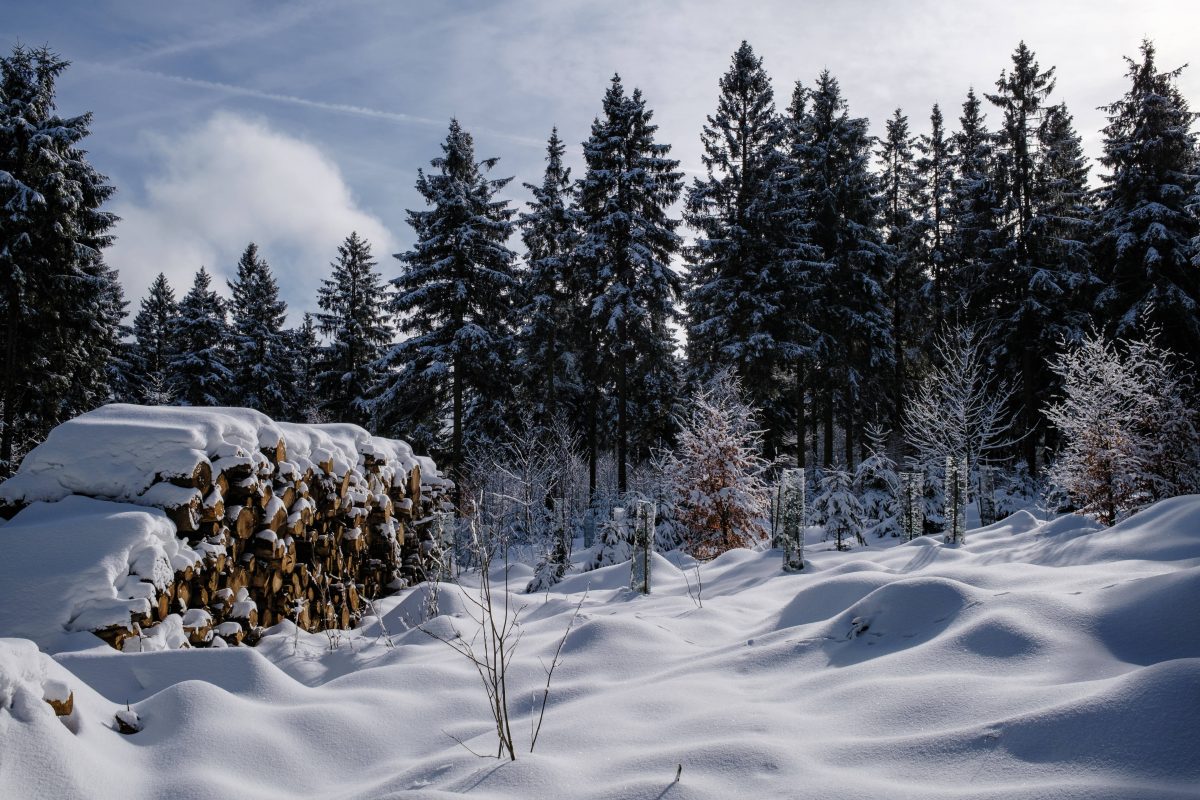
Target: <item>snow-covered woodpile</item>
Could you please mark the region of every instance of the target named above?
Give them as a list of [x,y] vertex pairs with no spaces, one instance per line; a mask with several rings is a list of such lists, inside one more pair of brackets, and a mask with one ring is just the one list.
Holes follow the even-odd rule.
[[[67,629],[91,629],[118,649],[135,650],[164,644],[223,645],[253,641],[260,630],[286,618],[311,631],[354,626],[369,599],[424,578],[425,560],[433,547],[422,521],[446,503],[450,482],[440,477],[432,461],[415,456],[405,442],[375,437],[354,425],[302,425],[276,422],[246,409],[175,408],[109,405],[61,425],[25,459],[18,473],[0,487],[0,516],[12,519],[0,529],[0,543],[8,547],[38,547],[36,530],[56,536],[55,521],[74,528],[95,528],[96,536],[81,535],[90,561],[119,563],[98,581],[107,585],[76,596],[64,617]],[[166,528],[165,522],[126,513],[167,517],[175,530],[175,542],[143,537],[130,546],[121,525]],[[114,558],[101,537],[114,530],[122,531],[120,557]],[[108,502],[83,506],[76,495]]]

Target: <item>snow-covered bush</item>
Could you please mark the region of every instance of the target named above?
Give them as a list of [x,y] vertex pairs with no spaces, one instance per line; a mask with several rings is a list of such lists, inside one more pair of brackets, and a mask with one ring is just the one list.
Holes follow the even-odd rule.
[[1196,415],[1186,400],[1191,389],[1175,366],[1175,356],[1148,341],[1110,342],[1094,332],[1056,358],[1050,367],[1062,381],[1062,398],[1046,407],[1045,414],[1062,433],[1064,443],[1048,475],[1053,488],[1066,495],[1077,508],[1106,524],[1112,524],[1155,500],[1196,490],[1200,480],[1200,438],[1197,434]]
[[895,463],[887,454],[883,443],[886,435],[880,430],[869,430],[868,435],[870,443],[870,454],[858,464],[854,474],[854,487],[862,508],[862,522],[865,533],[873,533],[879,537],[900,535],[899,481]]
[[765,537],[764,520],[768,515],[769,489],[762,476],[767,463],[757,454],[761,433],[754,426],[753,411],[741,398],[738,383],[727,375],[722,375],[692,397],[689,414],[681,420],[678,446],[671,457],[670,472],[673,482],[677,518],[685,531],[685,547],[698,558],[712,558],[732,548],[749,546]]
[[862,545],[867,545],[863,535],[863,510],[853,490],[851,474],[847,471],[836,466],[825,471],[814,504],[814,510],[823,522],[826,539],[833,537],[838,550],[848,550],[851,546],[850,542],[851,536]]

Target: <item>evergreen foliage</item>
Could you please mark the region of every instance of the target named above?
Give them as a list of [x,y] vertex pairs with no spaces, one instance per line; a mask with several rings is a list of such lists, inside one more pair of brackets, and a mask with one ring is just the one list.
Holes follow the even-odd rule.
[[172,331],[178,309],[173,290],[161,271],[151,285],[147,296],[141,300],[139,312],[134,318],[133,327],[134,340],[131,349],[127,382],[131,401],[152,405],[169,405],[174,403],[176,398],[175,378],[169,367],[174,349]]
[[386,310],[388,294],[372,255],[370,243],[353,231],[338,247],[338,259],[331,264],[332,272],[318,288],[318,306],[322,310],[315,315],[317,329],[329,341],[321,353],[319,371],[315,377],[321,411],[331,419],[362,424],[367,422],[365,400],[374,382],[372,367],[392,340],[392,331]]
[[242,399],[228,396],[234,378],[233,373],[226,365],[231,359],[229,348],[230,331],[226,315],[226,303],[211,287],[212,276],[202,266],[196,274],[192,287],[180,302],[172,327],[173,353],[169,362],[169,367],[177,382],[179,404],[194,406],[219,406]]
[[257,245],[249,243],[239,258],[235,280],[228,282],[232,297],[229,308],[231,318],[232,348],[233,395],[240,405],[261,411],[269,416],[282,417],[289,406],[289,389],[286,372],[290,350],[288,339],[283,327],[286,319],[286,304],[280,299],[278,285],[266,261],[259,255]]

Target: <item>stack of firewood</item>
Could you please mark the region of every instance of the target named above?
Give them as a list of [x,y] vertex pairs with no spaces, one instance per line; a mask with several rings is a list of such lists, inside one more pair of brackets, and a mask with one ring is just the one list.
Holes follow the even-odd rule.
[[253,643],[262,629],[288,619],[307,631],[354,627],[369,600],[426,577],[430,514],[447,506],[446,481],[423,482],[419,465],[405,472],[376,454],[361,454],[358,465],[339,464],[332,454],[303,469],[289,462],[283,440],[262,451],[263,459],[240,456],[198,460],[191,471],[165,476],[144,495],[163,508],[202,560],[178,572],[148,614],[134,615],[128,625],[114,625],[95,632],[118,649],[135,649],[136,637],[174,613],[181,616],[185,635],[194,646],[208,646],[217,636],[229,644]]

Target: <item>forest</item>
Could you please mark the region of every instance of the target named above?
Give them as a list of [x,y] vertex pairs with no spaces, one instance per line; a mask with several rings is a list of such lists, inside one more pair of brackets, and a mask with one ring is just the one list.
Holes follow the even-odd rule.
[[522,184],[530,199],[516,205],[498,158],[477,153],[475,138],[455,120],[415,184],[427,205],[407,212],[411,244],[393,263],[354,231],[330,247],[331,264],[310,312],[289,329],[278,270],[249,242],[225,288],[200,264],[191,287],[172,287],[162,273],[135,305],[103,258],[118,219],[104,208],[117,189],[86,158],[91,115],[60,116],[54,94],[68,61],[48,48],[17,47],[0,61],[0,344],[0,479],[57,424],[106,403],[248,407],[285,421],[357,423],[432,456],[455,481],[459,513],[489,518],[551,560],[549,533],[560,513],[588,540],[612,536],[611,510],[642,498],[657,504],[659,546],[709,557],[768,535],[772,487],[783,469],[804,469],[811,522],[846,532],[837,547],[901,533],[901,473],[918,476],[925,531],[942,529],[947,463],[965,466],[972,499],[985,487],[1003,513],[1037,502],[1112,524],[1159,499],[1200,490],[1200,440],[1192,375],[1200,350],[1200,160],[1192,110],[1176,86],[1180,70],[1159,66],[1152,41],[1144,41],[1105,112],[1100,164],[1090,164],[1052,68],[1021,42],[991,88],[967,88],[953,107],[895,111],[877,138],[827,70],[777,96],[768,70],[748,42],[735,51],[701,130],[704,174],[688,181],[657,132],[650,100],[615,74],[599,102],[577,176],[566,165],[570,147],[553,128],[545,147],[545,173]]

